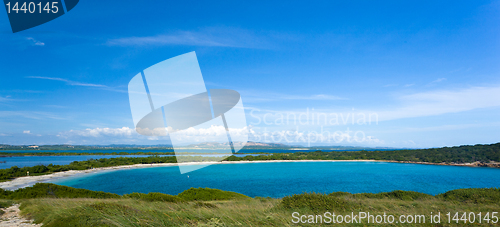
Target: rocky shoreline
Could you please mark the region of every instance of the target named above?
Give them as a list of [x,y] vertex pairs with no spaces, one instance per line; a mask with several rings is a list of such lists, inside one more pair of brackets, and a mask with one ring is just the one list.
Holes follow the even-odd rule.
[[385,162],[401,163],[416,164],[435,165],[455,166],[470,167],[485,167],[496,168],[500,168],[500,162],[491,162],[487,163],[483,162],[479,162],[479,161],[471,163],[438,163],[422,162],[402,161],[387,161]]

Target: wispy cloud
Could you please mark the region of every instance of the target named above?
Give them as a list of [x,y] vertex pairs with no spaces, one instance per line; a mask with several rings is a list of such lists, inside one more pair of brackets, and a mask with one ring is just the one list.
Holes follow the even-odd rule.
[[23,131],[23,134],[31,134],[31,131],[30,130],[27,130]]
[[15,100],[9,97],[11,96],[6,96],[4,97],[0,96],[0,102],[8,102],[13,101]]
[[340,100],[345,99],[337,96],[335,96],[323,94],[319,94],[315,95],[307,95],[303,96],[291,95],[287,95],[279,97],[279,98],[283,99],[296,100]]
[[428,84],[427,85],[427,86],[431,86],[436,84],[447,80],[446,78],[439,78],[433,81]]
[[[365,116],[376,115],[377,117],[376,122],[400,119],[420,117],[434,116],[451,113],[455,113],[473,110],[483,108],[500,107],[500,85],[492,87],[475,87],[453,90],[439,90],[410,94],[396,97],[397,104],[391,104],[391,107],[380,109],[368,109],[356,108],[356,114],[364,114]],[[277,113],[285,114],[294,114],[298,116],[307,112],[305,109],[299,110],[288,110],[276,111],[267,109],[253,108],[246,106],[246,109],[256,111],[251,113],[252,116],[262,119],[265,114],[271,113],[271,117],[268,117],[270,121],[275,121],[273,117],[278,117]],[[316,108],[315,113],[337,114],[339,116],[348,116],[354,112],[344,109],[324,109]],[[272,101],[271,97],[270,99],[265,101]],[[346,123],[350,124],[351,120]]]
[[500,124],[499,122],[490,122],[492,123],[484,124],[485,123],[477,124],[466,124],[448,125],[434,126],[430,127],[410,128],[404,128],[394,131],[398,133],[405,132],[418,132],[439,131],[448,131],[465,129],[474,128],[484,127],[499,126]]
[[58,81],[61,81],[67,83],[68,85],[75,86],[95,87],[103,88],[107,88],[107,86],[105,85],[88,83],[73,81],[61,78],[51,77],[32,76],[29,76],[25,78],[27,78],[40,79]]
[[22,117],[30,119],[34,119],[38,120],[45,119],[50,119],[63,120],[68,118],[61,117],[56,114],[48,112],[32,111],[0,111],[0,118],[13,117]]
[[65,137],[77,136],[88,137],[114,136],[127,137],[131,137],[132,135],[136,136],[138,135],[135,131],[135,130],[128,127],[124,127],[120,128],[95,128],[91,129],[91,128],[83,130],[71,130],[66,132],[62,132],[58,134],[58,136]]
[[30,37],[26,38],[26,39],[31,42],[29,43],[34,46],[43,46],[46,44],[42,42],[35,39],[31,37]]
[[243,96],[246,102],[251,102],[255,103],[260,102],[281,101],[290,100],[321,100],[325,101],[332,100],[346,100],[346,98],[341,97],[332,95],[324,94],[320,94],[304,95],[288,94],[272,93],[261,91],[248,91],[242,92],[242,96]]
[[215,28],[207,28],[196,31],[178,31],[166,34],[160,34],[151,36],[131,37],[127,37],[108,40],[106,44],[112,46],[156,46],[177,45],[200,46],[234,47],[245,48],[261,48],[265,49],[270,47],[269,43],[265,35],[258,35],[248,30],[223,27],[217,27]]
[[388,110],[378,111],[381,120],[386,120],[406,118],[417,117],[430,116],[467,111],[475,109],[492,107],[496,107],[500,106],[500,86],[496,86],[492,87],[473,87],[465,89],[455,90],[441,90],[417,93],[408,95],[405,95],[398,98],[402,105],[403,106],[392,110]]

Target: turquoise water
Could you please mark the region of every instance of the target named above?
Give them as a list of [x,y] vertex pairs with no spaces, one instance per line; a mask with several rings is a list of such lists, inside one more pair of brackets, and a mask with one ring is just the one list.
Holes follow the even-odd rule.
[[338,191],[356,193],[369,192],[374,193],[398,190],[408,190],[426,193],[434,195],[455,189],[466,188],[500,187],[500,169],[491,168],[442,166],[376,162],[292,162],[288,163],[260,163],[238,164],[220,164],[207,167],[200,170],[181,175],[177,167],[163,167],[119,170],[63,179],[53,183],[79,188],[123,194],[138,192],[144,193],[153,192],[160,192],[174,195],[192,187],[205,187],[238,192],[253,197],[257,196],[278,198],[283,196],[305,192],[315,192],[328,193]]
[[[38,165],[47,165],[51,164],[58,165],[65,165],[69,164],[74,161],[85,161],[91,159],[111,158],[124,157],[147,157],[151,155],[69,155],[67,156],[22,156],[4,157],[0,157],[0,169],[4,169],[9,168],[14,166],[21,167],[26,167]],[[192,156],[203,156],[207,157],[222,156],[217,154],[189,154]],[[235,154],[235,156],[240,157],[250,155],[256,155],[254,154]],[[158,155],[161,156],[175,156],[173,155]]]

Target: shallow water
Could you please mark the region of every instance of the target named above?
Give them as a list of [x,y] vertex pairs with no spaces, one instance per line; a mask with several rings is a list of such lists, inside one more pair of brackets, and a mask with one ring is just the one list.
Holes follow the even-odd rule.
[[283,163],[218,164],[207,167],[200,170],[181,175],[177,167],[164,167],[120,170],[86,175],[58,180],[55,183],[72,187],[123,194],[135,192],[160,192],[174,195],[192,187],[206,187],[238,192],[250,196],[272,197],[276,198],[304,192],[313,192],[330,193],[336,191],[342,191],[354,193],[369,192],[374,193],[398,190],[408,190],[426,193],[433,195],[460,188],[473,188],[500,187],[500,169],[491,168],[444,166],[394,163],[376,162],[289,162]]
[[[71,155],[67,156],[30,156],[8,157],[0,157],[0,169],[4,169],[9,168],[14,166],[21,167],[40,165],[47,165],[51,164],[58,165],[65,165],[69,164],[74,161],[85,161],[91,159],[111,158],[124,157],[146,157],[151,155]],[[203,156],[207,157],[222,156],[215,154],[198,154],[200,155],[190,154],[196,156]],[[237,156],[255,155],[253,154],[234,154]],[[158,155],[161,156],[175,156],[173,155]]]

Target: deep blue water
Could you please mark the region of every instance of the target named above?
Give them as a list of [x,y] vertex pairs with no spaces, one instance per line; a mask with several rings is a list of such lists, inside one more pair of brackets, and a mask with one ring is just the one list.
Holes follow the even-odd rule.
[[[30,156],[8,157],[0,157],[0,162],[6,161],[4,163],[0,163],[0,169],[9,168],[13,166],[22,167],[29,166],[54,164],[55,165],[64,165],[69,164],[74,161],[85,161],[91,159],[111,158],[122,157],[146,157],[151,155],[72,155],[68,156]],[[235,154],[235,156],[240,156],[253,155],[255,154]],[[204,155],[200,154],[200,156],[221,156],[208,154]],[[175,156],[173,155],[158,155],[161,156]]]
[[398,190],[408,190],[426,193],[433,195],[460,188],[473,188],[500,187],[500,169],[490,168],[444,166],[409,164],[374,162],[292,162],[288,163],[271,163],[225,164],[213,165],[181,176],[177,167],[164,167],[120,170],[90,174],[76,177],[61,179],[54,183],[73,187],[122,194],[137,192],[160,192],[174,195],[192,187],[205,187],[238,192],[253,197],[257,196],[278,198],[283,196],[305,192],[314,192],[329,193],[337,191],[356,193],[369,192],[374,193]]

